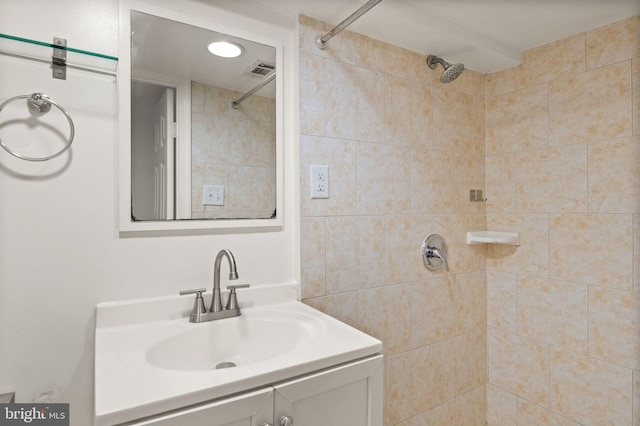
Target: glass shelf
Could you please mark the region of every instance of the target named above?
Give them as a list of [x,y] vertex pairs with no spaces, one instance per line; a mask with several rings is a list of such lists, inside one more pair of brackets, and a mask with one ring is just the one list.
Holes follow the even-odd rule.
[[118,58],[116,57],[94,52],[74,48],[66,46],[59,46],[52,43],[34,40],[0,33],[0,54],[25,58],[50,63],[54,47],[67,51],[67,56],[66,63],[68,68],[74,68],[111,74],[115,75],[117,68]]

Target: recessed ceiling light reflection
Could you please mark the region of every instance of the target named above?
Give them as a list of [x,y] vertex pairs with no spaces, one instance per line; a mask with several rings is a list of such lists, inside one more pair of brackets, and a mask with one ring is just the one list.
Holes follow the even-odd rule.
[[222,41],[214,42],[208,45],[208,50],[213,54],[220,57],[227,58],[234,58],[239,56],[243,53],[244,49],[239,44],[230,42]]

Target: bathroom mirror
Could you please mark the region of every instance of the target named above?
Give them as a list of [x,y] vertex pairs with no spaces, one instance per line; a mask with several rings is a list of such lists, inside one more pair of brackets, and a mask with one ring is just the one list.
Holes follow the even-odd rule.
[[[121,53],[118,73],[121,117],[120,166],[120,230],[156,230],[282,226],[282,138],[282,84],[277,71],[282,61],[279,44],[260,35],[240,31],[238,36],[224,24],[159,9],[144,2],[125,2],[121,6]],[[209,44],[222,41],[238,48],[238,57],[215,56],[208,49]]]

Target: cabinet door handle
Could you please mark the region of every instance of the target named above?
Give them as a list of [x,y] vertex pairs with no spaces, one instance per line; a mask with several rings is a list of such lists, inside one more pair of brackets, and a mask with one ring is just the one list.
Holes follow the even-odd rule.
[[280,420],[280,426],[293,426],[294,424],[293,418],[289,416],[282,416]]

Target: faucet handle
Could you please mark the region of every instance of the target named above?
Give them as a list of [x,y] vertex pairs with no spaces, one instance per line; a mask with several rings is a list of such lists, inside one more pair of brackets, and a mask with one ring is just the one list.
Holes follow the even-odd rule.
[[227,285],[229,286],[225,287],[235,293],[235,289],[244,288],[249,288],[250,286],[250,284],[246,283],[248,284]]
[[195,302],[190,315],[190,322],[198,322],[197,319],[203,314],[207,312],[205,307],[204,300],[201,294],[207,290],[204,288],[198,288],[200,289],[185,290],[178,292],[181,296],[185,295],[196,294]]
[[[443,265],[446,271],[449,271],[447,259],[448,248],[446,242],[442,236],[438,234],[430,234],[425,239],[421,247],[421,251],[423,263],[426,268],[431,271],[438,271]],[[435,263],[433,262],[434,258],[437,259]]]
[[426,256],[429,257],[434,257],[439,258],[444,266],[446,271],[449,271],[448,262],[447,264],[446,256],[442,253],[440,249],[432,247],[427,247],[426,252]]
[[241,288],[249,288],[251,284],[240,284],[238,285],[228,285],[227,287],[230,291],[225,309],[227,310],[238,309],[238,305],[237,298],[236,289]]
[[179,292],[179,295],[184,296],[182,295],[197,294],[199,293],[200,295],[201,296],[203,292],[207,292],[205,288],[198,288],[200,289],[183,290]]

